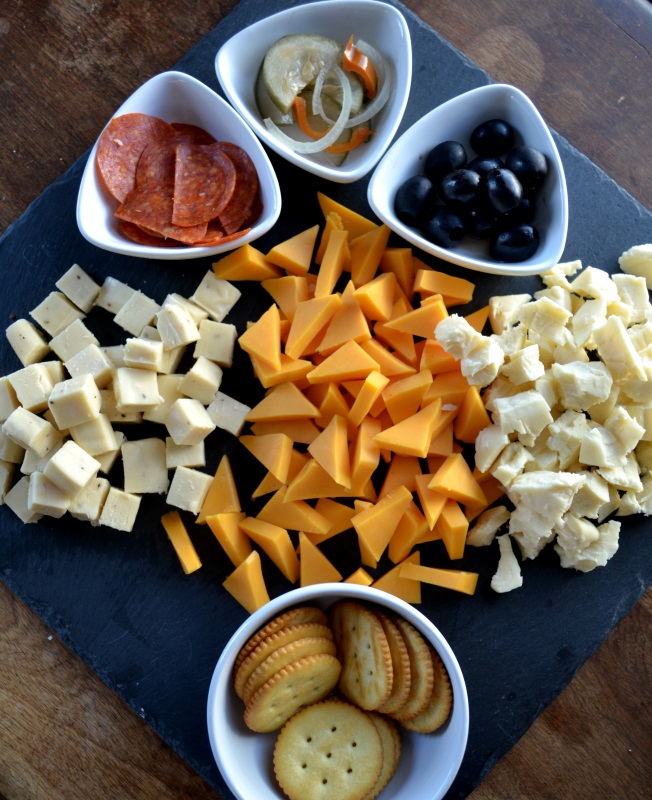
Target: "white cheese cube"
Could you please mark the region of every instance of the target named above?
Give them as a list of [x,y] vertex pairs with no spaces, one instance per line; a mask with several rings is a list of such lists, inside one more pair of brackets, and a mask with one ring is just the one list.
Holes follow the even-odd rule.
[[206,463],[205,454],[205,444],[204,440],[194,445],[177,445],[171,437],[166,437],[166,465],[168,469],[174,469],[179,466],[194,468],[204,467]]
[[568,288],[556,285],[546,288],[546,289],[535,292],[533,296],[535,300],[546,297],[560,305],[567,310],[572,312],[574,311],[573,306],[572,296]]
[[11,485],[15,469],[15,465],[9,462],[0,460],[0,505],[4,504],[4,498]]
[[481,430],[476,439],[475,446],[475,464],[478,470],[483,473],[489,472],[492,465],[500,455],[503,450],[510,442],[509,436],[497,424],[491,424]]
[[579,518],[569,514],[565,519],[563,524],[557,530],[557,538],[554,548],[559,556],[562,567],[573,568],[583,572],[588,572],[599,566],[604,566],[617,550],[619,542],[620,522],[613,520],[596,527],[591,524],[588,520]]
[[101,402],[100,391],[91,375],[85,374],[55,384],[48,400],[48,407],[60,431],[96,418],[100,414]]
[[60,292],[52,292],[34,309],[30,312],[30,316],[51,336],[55,336],[65,329],[76,319],[82,319],[86,316]]
[[120,345],[104,346],[100,348],[114,368],[126,366],[125,359],[125,344]]
[[639,353],[648,345],[652,344],[652,323],[648,322],[636,324],[627,329],[628,335],[634,347]]
[[114,429],[110,421],[106,415],[100,413],[96,419],[71,427],[68,431],[76,443],[92,456],[96,456],[117,449],[117,443]]
[[602,298],[585,300],[574,314],[571,321],[571,327],[575,341],[578,346],[583,346],[591,341],[593,330],[597,327],[601,326],[606,321],[607,305],[606,300]]
[[218,322],[209,319],[201,321],[199,328],[200,336],[194,348],[194,358],[202,356],[224,367],[232,366],[235,342],[237,337],[237,329],[233,324]]
[[560,403],[562,407],[579,411],[586,410],[594,404],[606,401],[611,392],[613,380],[607,367],[602,362],[572,362],[567,364],[553,364],[552,369],[553,376],[557,383]]
[[598,472],[610,485],[621,491],[627,491],[631,490],[637,492],[642,489],[642,484],[639,472],[639,466],[634,453],[626,455],[622,464],[617,466],[609,467],[599,467]]
[[510,442],[502,451],[491,467],[491,473],[504,487],[508,488],[519,475],[522,474],[526,466],[534,458],[528,449],[518,442]]
[[114,320],[119,326],[134,336],[139,336],[145,326],[151,324],[160,308],[159,304],[137,289],[128,299],[115,315]]
[[[24,449],[31,448],[41,457],[45,456],[61,439],[61,433],[48,421],[21,407],[13,411],[4,424],[3,431],[11,440]],[[5,460],[13,460],[4,453],[1,457]]]
[[583,473],[585,477],[585,481],[582,487],[579,488],[574,497],[570,507],[569,512],[579,517],[598,518],[600,511],[610,500],[609,484],[596,472],[587,470]]
[[179,388],[187,397],[194,398],[206,406],[211,403],[221,384],[223,373],[222,368],[216,363],[200,356],[180,381]]
[[151,493],[160,494],[167,491],[169,483],[166,461],[166,449],[164,440],[154,437],[133,441],[125,441],[122,445],[122,458],[124,470],[124,491],[135,494]]
[[202,319],[208,318],[208,312],[191,301],[179,294],[175,293],[171,293],[164,299],[163,306],[174,303],[182,306],[189,314],[197,326],[198,326]]
[[558,286],[570,291],[570,285],[567,279],[578,272],[582,268],[582,264],[581,260],[575,260],[571,262],[563,262],[557,264],[540,276],[547,287]]
[[498,593],[506,593],[522,586],[523,580],[519,563],[513,551],[509,533],[498,537],[500,557],[498,566],[496,572],[492,578],[490,583],[492,590]]
[[24,524],[34,523],[41,519],[42,515],[31,510],[28,505],[29,485],[31,480],[29,476],[23,476],[6,494],[4,499],[5,505],[14,512]]
[[605,271],[589,266],[580,273],[570,284],[571,291],[578,295],[586,297],[603,299],[608,303],[616,301],[619,299],[617,288],[611,279],[610,275]]
[[91,375],[98,388],[102,388],[108,384],[112,377],[113,366],[111,362],[108,358],[97,345],[91,343],[82,350],[69,359],[65,361],[65,367],[72,377],[79,377],[87,374]]
[[553,420],[549,406],[541,395],[533,390],[527,390],[511,397],[492,398],[494,410],[494,422],[499,425],[506,434],[516,433],[521,441],[525,444],[532,444],[539,435]]
[[188,310],[179,303],[169,303],[163,305],[156,315],[156,325],[165,349],[170,350],[187,345],[198,340],[200,335],[198,327]]
[[160,403],[162,399],[158,389],[158,381],[156,372],[127,367],[114,369],[113,378],[113,388],[118,409],[124,411],[140,411],[145,412],[154,408]]
[[42,364],[33,364],[16,371],[7,376],[14,390],[19,403],[28,410],[35,412],[43,411],[48,405],[48,400],[54,385],[49,372]]
[[570,409],[563,413],[552,423],[547,427],[550,434],[546,445],[558,455],[560,469],[566,470],[578,461],[582,441],[587,431],[592,425],[583,414]]
[[213,271],[209,269],[190,299],[195,304],[206,311],[213,320],[221,322],[237,302],[242,294],[233,284],[225,280],[217,278]]
[[0,427],[0,460],[15,464],[20,464],[23,460],[26,449],[8,436],[5,430],[4,422]]
[[18,407],[20,404],[12,385],[7,376],[2,376],[0,379],[0,423],[4,422],[14,409]]
[[99,342],[95,335],[91,332],[82,320],[78,319],[73,322],[57,335],[50,340],[50,347],[57,356],[64,361],[69,360],[89,345],[99,346]]
[[82,489],[99,471],[100,463],[72,440],[67,440],[49,460],[45,466],[43,474],[64,492],[73,495]]
[[7,339],[21,363],[25,366],[39,362],[49,353],[50,347],[42,333],[27,319],[18,319],[9,325],[6,330]]
[[110,489],[110,482],[105,478],[99,477],[95,477],[77,494],[71,499],[69,509],[70,515],[78,519],[89,522],[94,525],[98,524],[99,517]]
[[135,294],[136,290],[124,283],[112,277],[107,277],[104,282],[95,300],[94,305],[99,307],[114,315],[120,310],[131,297]]
[[217,427],[202,404],[197,400],[190,398],[182,398],[175,401],[170,408],[165,419],[165,424],[170,435],[176,444],[183,445],[192,445],[204,440]]
[[625,450],[612,432],[603,426],[597,425],[587,431],[581,443],[579,459],[582,464],[604,468],[609,468],[623,466],[625,461]]
[[533,471],[519,475],[511,484],[508,491],[508,496],[515,506],[533,511],[550,521],[552,525],[557,524],[568,510],[575,494],[584,483],[586,477],[582,474],[563,472]]
[[119,423],[136,424],[142,422],[143,416],[142,412],[138,411],[124,411],[117,408],[117,403],[113,389],[113,385],[100,390],[101,402],[101,413],[106,416],[111,423]]
[[652,402],[646,403],[629,403],[624,406],[628,412],[645,431],[641,436],[641,440],[645,442],[652,441]]
[[543,548],[555,538],[554,521],[526,506],[517,506],[510,515],[509,524],[509,534],[519,546],[523,558],[532,559],[536,558]]
[[64,273],[55,284],[58,289],[65,294],[68,299],[85,312],[89,312],[98,297],[101,288],[78,264],[74,264],[66,273]]
[[501,348],[491,337],[481,337],[481,341],[460,361],[460,370],[470,384],[482,387],[489,385],[496,377],[503,364],[504,354]]
[[640,245],[636,245],[623,252],[619,259],[619,266],[624,273],[631,275],[643,277],[646,281],[647,288],[652,291],[652,244],[644,244]]
[[548,339],[559,345],[567,344],[569,333],[565,326],[572,313],[546,296],[538,300],[523,305],[520,310],[520,321],[539,335]]
[[528,294],[513,294],[507,295],[490,297],[489,302],[489,319],[492,330],[494,334],[500,334],[507,329],[516,324],[519,319],[520,311],[523,306],[533,298]]
[[20,466],[21,474],[30,475],[36,472],[43,472],[46,464],[54,454],[63,444],[63,438],[44,456],[41,456],[32,449],[28,449],[24,451],[24,456]]
[[492,334],[491,337],[499,345],[505,356],[509,356],[523,349],[526,345],[526,328],[522,325],[518,324],[505,330],[499,334]]
[[473,524],[467,535],[466,544],[472,546],[479,547],[489,545],[494,539],[497,532],[509,519],[510,513],[505,506],[500,505],[486,509],[480,514]]
[[115,487],[110,487],[106,497],[104,503],[98,522],[102,525],[121,531],[131,532],[133,529],[141,501],[141,496],[128,493]]
[[465,318],[454,313],[437,324],[435,331],[435,337],[447,353],[459,360],[466,356],[481,343],[484,337],[471,326]]
[[43,473],[37,472],[31,474],[28,493],[28,508],[34,513],[59,518],[65,514],[69,507],[71,498],[69,494],[62,490],[48,479]]
[[621,319],[615,316],[610,316],[604,324],[593,332],[593,338],[600,357],[609,370],[614,380],[618,381],[632,379],[647,381],[647,375],[640,356],[634,348]]
[[539,357],[539,349],[538,345],[534,344],[526,347],[512,354],[509,363],[502,366],[501,373],[507,377],[513,384],[517,386],[534,381],[543,376],[545,372],[545,368]]
[[604,422],[604,426],[614,434],[627,453],[634,449],[638,443],[645,434],[645,429],[637,420],[632,417],[624,406],[617,406],[610,414]]
[[634,452],[642,472],[652,473],[652,441],[645,441],[641,440],[637,445]]
[[162,370],[164,350],[163,351],[163,342],[136,337],[134,338],[128,338],[125,345],[124,358],[127,367],[138,368],[158,372]]
[[[162,374],[169,374],[175,372],[186,350],[185,345],[168,350],[163,349],[160,365],[158,371]],[[152,326],[146,326],[141,333],[141,338],[145,339],[149,341],[153,341],[163,344],[158,330]]]
[[251,411],[250,407],[219,391],[206,410],[216,426],[231,433],[236,436],[240,434],[245,423],[247,414]]
[[168,412],[174,402],[184,396],[179,387],[183,376],[179,374],[165,374],[158,376],[158,387],[161,400],[156,406],[147,410],[143,413],[143,419],[146,421],[164,424]]
[[191,468],[180,466],[175,469],[167,497],[168,504],[191,513],[198,514],[202,506],[213,480],[212,476]]

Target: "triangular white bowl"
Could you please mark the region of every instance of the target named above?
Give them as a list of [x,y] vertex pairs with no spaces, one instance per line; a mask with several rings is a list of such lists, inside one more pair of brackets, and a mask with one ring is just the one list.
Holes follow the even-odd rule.
[[[374,0],[325,0],[294,7],[255,22],[232,37],[218,51],[215,62],[217,76],[225,95],[260,139],[274,151],[292,163],[313,174],[337,183],[349,183],[361,179],[373,169],[391,142],[403,117],[410,90],[412,71],[412,56],[410,35],[404,16],[394,6]],[[315,33],[330,37],[345,44],[351,34],[366,41],[392,60],[394,75],[394,88],[387,103],[372,122],[375,133],[368,142],[349,153],[340,167],[322,164],[313,156],[295,153],[277,140],[265,127],[255,99],[256,78],[267,50],[282,36],[294,33]]]
[[[542,273],[561,259],[566,240],[568,223],[568,202],[565,176],[559,153],[549,129],[531,100],[515,86],[501,84],[491,84],[459,95],[432,110],[407,130],[391,147],[376,168],[368,186],[368,201],[375,214],[400,236],[421,250],[456,265],[483,272],[506,275],[529,275]],[[537,198],[535,222],[541,238],[537,252],[529,259],[516,263],[504,263],[493,260],[488,254],[487,243],[466,238],[458,247],[447,249],[431,243],[417,230],[399,221],[394,210],[394,200],[397,190],[408,177],[422,173],[425,160],[430,150],[439,143],[448,140],[460,141],[472,155],[469,143],[470,134],[479,123],[492,118],[502,118],[511,123],[520,133],[520,143],[535,147],[545,154],[549,167],[545,182]]]
[[278,219],[281,208],[280,188],[272,165],[264,149],[246,124],[227,102],[203,83],[185,73],[170,71],[151,78],[131,95],[113,116],[134,112],[146,113],[163,119],[168,122],[183,122],[198,125],[219,140],[229,141],[242,147],[252,159],[258,172],[263,206],[262,214],[248,233],[228,243],[206,247],[154,247],[137,244],[122,234],[114,213],[119,205],[105,187],[96,165],[97,141],[92,149],[81,180],[77,205],[77,221],[80,232],[89,242],[105,250],[130,256],[164,260],[186,260],[221,254],[258,238],[268,231]]

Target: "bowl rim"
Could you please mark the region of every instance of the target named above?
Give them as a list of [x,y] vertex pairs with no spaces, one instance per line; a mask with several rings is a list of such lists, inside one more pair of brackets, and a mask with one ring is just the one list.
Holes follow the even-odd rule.
[[[283,10],[257,20],[233,35],[217,51],[214,64],[218,80],[225,95],[256,135],[272,150],[291,163],[319,177],[338,183],[351,183],[359,180],[371,172],[390,145],[403,118],[409,97],[412,78],[412,49],[410,31],[405,17],[399,8],[381,0],[316,0]],[[331,166],[320,164],[301,154],[292,152],[270,134],[262,123],[242,100],[229,81],[225,79],[222,63],[228,59],[232,50],[237,48],[239,41],[246,41],[255,34],[256,30],[281,22],[285,19],[292,19],[294,26],[298,14],[300,19],[311,14],[342,15],[343,11],[337,12],[335,6],[359,8],[373,13],[381,9],[392,18],[393,24],[398,24],[405,50],[405,74],[400,76],[395,73],[395,84],[392,94],[398,96],[399,100],[393,117],[385,120],[383,144],[377,152],[362,159],[352,166],[346,167],[347,159],[342,166]],[[393,103],[391,95],[388,103]]]
[[[280,216],[282,201],[278,179],[267,153],[237,112],[216,92],[197,78],[179,70],[169,70],[154,75],[134,90],[112,114],[100,132],[89,152],[78,190],[76,206],[76,220],[79,231],[88,242],[104,250],[126,256],[165,260],[187,260],[220,255],[261,237],[274,225]],[[262,215],[247,234],[224,244],[207,247],[183,247],[157,248],[132,242],[125,238],[123,242],[110,242],[95,233],[86,223],[87,211],[84,206],[88,191],[93,191],[109,202],[106,190],[101,186],[96,169],[96,156],[100,137],[112,119],[119,115],[136,111],[139,97],[147,92],[163,93],[171,82],[202,92],[214,102],[222,114],[229,114],[231,119],[241,124],[244,137],[247,141],[246,149],[250,156],[255,158],[261,184],[265,182],[269,195]],[[260,175],[261,164],[265,171],[265,176]]]
[[[207,712],[206,717],[210,744],[214,759],[223,778],[233,793],[242,800],[250,800],[241,795],[232,778],[230,767],[223,758],[214,722],[217,711],[227,701],[221,691],[225,686],[232,689],[230,678],[237,654],[247,641],[270,620],[287,608],[311,601],[327,606],[342,597],[378,604],[404,616],[435,647],[449,674],[454,697],[453,712],[457,728],[456,757],[449,765],[445,779],[426,800],[441,800],[455,779],[465,755],[469,732],[469,699],[463,672],[452,648],[437,626],[420,610],[399,597],[369,586],[339,582],[316,584],[291,590],[274,598],[252,614],[238,627],[222,650],[212,675],[207,698]],[[419,736],[406,731],[407,735]]]
[[[489,83],[457,95],[436,106],[413,123],[391,146],[377,165],[368,184],[367,199],[370,206],[379,219],[404,239],[424,252],[461,267],[490,274],[514,276],[528,276],[542,273],[554,266],[562,256],[565,247],[568,229],[568,193],[564,167],[551,130],[528,95],[516,86],[504,83]],[[457,249],[447,249],[429,242],[416,231],[398,220],[393,213],[388,212],[381,199],[380,185],[388,165],[407,143],[430,125],[434,118],[449,109],[471,102],[480,95],[489,96],[493,94],[499,97],[514,96],[535,120],[548,148],[557,173],[557,185],[554,190],[558,204],[554,244],[550,246],[551,254],[544,261],[536,254],[525,262],[509,263],[494,261],[490,259],[465,255]]]

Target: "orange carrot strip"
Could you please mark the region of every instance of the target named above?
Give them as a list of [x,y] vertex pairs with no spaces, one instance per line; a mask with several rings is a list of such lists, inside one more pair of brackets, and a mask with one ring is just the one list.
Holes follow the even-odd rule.
[[[296,96],[293,103],[293,109],[298,125],[304,134],[314,139],[321,139],[326,133],[315,131],[311,126],[307,114],[307,107],[305,99],[299,96]],[[326,148],[327,152],[336,153],[344,153],[354,149],[364,142],[374,132],[366,128],[356,128],[353,133],[351,139],[348,143],[336,144]]]
[[367,128],[356,128],[353,132],[351,139],[348,143],[334,144],[327,148],[326,147],[327,152],[334,153],[341,153],[348,152],[354,149],[364,142],[367,138],[373,134],[373,131]]
[[344,51],[343,66],[345,70],[356,73],[362,80],[364,84],[367,96],[372,99],[376,96],[377,86],[377,74],[372,62],[368,57],[354,46],[353,41],[353,34],[351,36]]

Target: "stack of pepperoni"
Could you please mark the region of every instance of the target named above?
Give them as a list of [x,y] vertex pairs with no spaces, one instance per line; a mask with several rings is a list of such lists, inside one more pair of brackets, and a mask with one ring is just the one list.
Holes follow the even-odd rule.
[[113,118],[100,137],[97,153],[97,164],[106,188],[121,203],[115,213],[122,231],[127,237],[140,244],[163,247],[194,246],[211,246],[227,242],[245,235],[262,211],[257,170],[249,155],[236,144],[218,141],[201,128],[187,123],[169,123],[156,117],[140,113],[130,113]]

